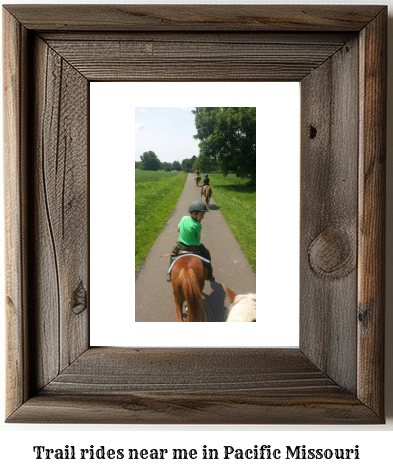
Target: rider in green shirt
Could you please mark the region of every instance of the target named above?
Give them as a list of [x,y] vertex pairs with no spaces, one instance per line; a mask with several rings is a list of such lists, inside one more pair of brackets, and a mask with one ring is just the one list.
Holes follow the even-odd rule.
[[179,241],[188,246],[201,246],[200,239],[202,226],[200,222],[194,219],[190,216],[184,216],[181,220],[178,226],[179,237]]
[[[173,247],[172,252],[177,255],[180,250],[183,250],[197,253],[211,262],[211,258],[209,250],[200,242],[201,231],[202,227],[201,222],[204,217],[206,212],[209,212],[205,204],[200,201],[195,201],[190,204],[188,212],[191,214],[182,218],[178,225],[179,239],[175,246]],[[208,267],[208,275],[207,280],[211,281],[215,281],[212,268],[211,263],[207,265]],[[171,282],[171,277],[169,273],[166,280]],[[172,259],[170,257],[170,264],[172,263]]]

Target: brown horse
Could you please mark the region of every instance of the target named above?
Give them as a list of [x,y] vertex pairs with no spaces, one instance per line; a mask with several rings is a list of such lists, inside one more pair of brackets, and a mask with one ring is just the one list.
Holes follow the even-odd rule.
[[212,193],[212,188],[208,185],[207,185],[203,187],[202,193],[205,199],[205,203],[207,208],[211,207],[210,206],[210,201]]
[[196,186],[199,186],[199,181],[200,183],[201,178],[198,174],[195,179],[196,181]]
[[196,322],[200,320],[200,313],[201,309],[206,310],[203,307],[203,299],[202,292],[208,273],[207,267],[200,258],[192,256],[185,256],[176,260],[173,265],[171,274],[172,286],[176,312],[179,322],[183,322],[183,318],[182,309],[184,301],[186,301],[188,311],[188,315],[185,322]]

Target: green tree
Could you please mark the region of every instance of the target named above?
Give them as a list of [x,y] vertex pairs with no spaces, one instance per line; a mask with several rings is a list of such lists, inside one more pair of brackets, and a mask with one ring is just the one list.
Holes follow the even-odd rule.
[[194,154],[190,159],[191,167],[191,171],[195,171],[197,167],[196,168],[195,163],[197,159],[197,158]]
[[202,154],[201,153],[197,159],[196,158],[194,169],[195,167],[195,171],[198,168],[202,174],[209,173],[213,170],[213,168],[212,164],[214,160],[207,156]]
[[174,161],[172,164],[171,170],[175,170],[180,171],[181,169],[181,165],[179,161]]
[[161,162],[153,151],[148,151],[143,153],[144,154],[140,156],[142,163],[142,169],[145,170],[160,170],[161,168]]
[[161,169],[165,171],[170,172],[171,170],[171,168],[172,164],[168,162],[161,162]]
[[[248,177],[250,181],[255,182],[256,176],[256,107],[229,107],[225,108],[209,107],[197,107],[193,112],[195,116],[195,122],[197,133],[194,138],[199,140],[200,155],[198,159],[205,164],[207,159],[211,159],[210,169],[221,169],[224,175],[233,172],[240,177]],[[202,167],[201,163],[197,164]]]
[[192,163],[193,165],[192,159],[188,158],[182,160],[181,167],[182,171],[188,173],[192,171]]

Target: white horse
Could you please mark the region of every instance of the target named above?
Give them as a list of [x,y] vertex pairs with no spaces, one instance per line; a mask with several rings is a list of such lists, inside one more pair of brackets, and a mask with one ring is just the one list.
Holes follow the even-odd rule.
[[251,293],[249,294],[238,295],[223,284],[222,284],[231,304],[227,311],[226,322],[256,322],[256,294]]

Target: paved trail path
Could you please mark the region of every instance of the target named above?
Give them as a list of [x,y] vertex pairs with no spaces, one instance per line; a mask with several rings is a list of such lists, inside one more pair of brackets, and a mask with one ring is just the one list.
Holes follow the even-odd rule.
[[[160,258],[159,255],[170,253],[178,238],[177,226],[182,217],[187,214],[189,204],[193,201],[200,199],[200,187],[196,187],[193,175],[189,174],[182,194],[175,209],[162,232],[153,246],[139,273],[136,278],[136,305],[135,318],[136,322],[177,322],[177,317],[175,311],[171,283],[166,282],[166,275],[169,264],[169,257]],[[214,201],[214,179],[212,179],[213,195],[210,209],[202,222],[201,242],[208,248],[211,253],[215,282],[206,282],[203,292],[206,301],[212,313],[211,322],[222,322],[229,302],[221,285],[223,283],[238,294],[256,292],[256,281],[254,273],[238,244],[232,232],[227,225],[222,214]]]

